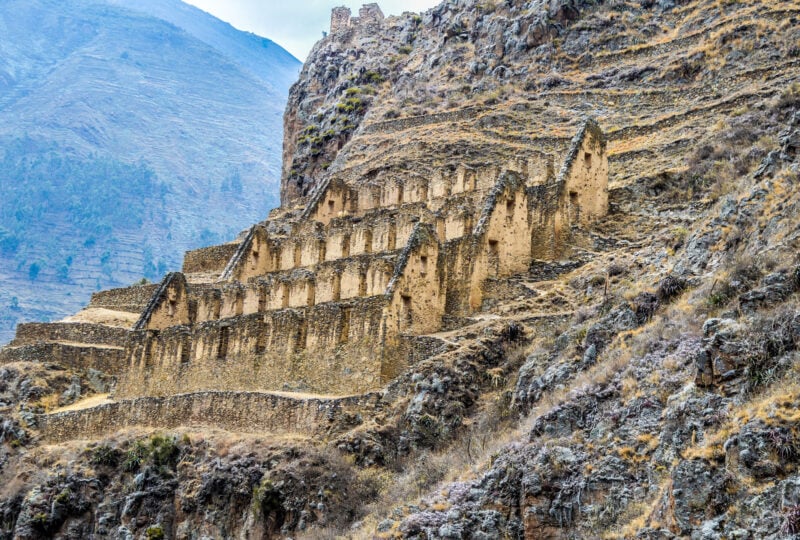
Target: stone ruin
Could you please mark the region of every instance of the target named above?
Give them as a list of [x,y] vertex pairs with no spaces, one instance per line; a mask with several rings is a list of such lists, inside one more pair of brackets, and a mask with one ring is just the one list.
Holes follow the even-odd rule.
[[[20,324],[15,341],[0,352],[0,363],[46,357],[73,367],[102,370],[117,377],[114,400],[128,400],[131,418],[124,420],[122,401],[100,409],[44,416],[52,438],[69,437],[105,422],[112,426],[130,424],[152,406],[150,421],[170,424],[180,417],[170,403],[189,416],[205,409],[209,392],[251,396],[241,403],[259,402],[258,414],[296,415],[300,424],[319,415],[287,397],[271,396],[269,412],[251,393],[300,392],[331,396],[369,396],[414,363],[439,352],[441,344],[428,336],[444,329],[445,322],[470,316],[483,305],[484,282],[525,272],[534,259],[556,260],[567,250],[573,227],[585,227],[608,212],[608,166],[605,137],[595,122],[586,120],[561,158],[560,172],[555,175],[552,164],[559,156],[545,155],[539,161],[478,168],[457,164],[426,177],[393,171],[368,180],[335,174],[309,198],[301,214],[255,225],[238,242],[187,252],[183,272],[170,274],[157,286],[123,288],[94,294],[88,309],[136,313],[139,319],[127,329],[90,323]],[[234,396],[217,410],[236,409]]]
[[364,4],[360,9],[358,17],[351,17],[352,13],[348,7],[343,6],[333,8],[331,16],[330,33],[333,35],[341,33],[351,28],[379,26],[385,17],[382,11],[377,3]]
[[343,6],[333,8],[331,13],[330,34],[336,34],[349,29],[351,21],[351,12],[350,8]]

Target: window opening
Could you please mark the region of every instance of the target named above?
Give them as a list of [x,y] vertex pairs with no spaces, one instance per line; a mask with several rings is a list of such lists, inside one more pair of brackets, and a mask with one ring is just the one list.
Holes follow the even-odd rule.
[[220,327],[219,338],[217,357],[218,359],[222,359],[226,358],[228,352],[229,338],[229,327]]

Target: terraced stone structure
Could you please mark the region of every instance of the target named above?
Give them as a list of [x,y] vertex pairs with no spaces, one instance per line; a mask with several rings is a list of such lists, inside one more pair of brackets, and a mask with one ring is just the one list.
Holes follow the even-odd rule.
[[[21,325],[17,340],[0,354],[2,359],[19,359],[22,354],[43,353],[69,356],[68,365],[102,368],[118,377],[114,399],[161,397],[200,392],[296,392],[341,396],[362,394],[379,389],[414,362],[440,351],[441,342],[424,338],[472,314],[482,305],[485,281],[526,271],[533,259],[555,259],[564,252],[574,227],[584,227],[607,212],[607,165],[605,137],[596,123],[588,119],[560,156],[538,150],[525,158],[481,167],[459,163],[449,164],[424,176],[391,166],[362,175],[352,170],[333,175],[306,199],[274,211],[271,219],[253,226],[238,242],[187,253],[183,272],[168,274],[160,284],[97,293],[86,312],[97,316],[97,322]],[[102,317],[126,312],[136,323],[111,329]],[[554,162],[562,162],[556,176]]]

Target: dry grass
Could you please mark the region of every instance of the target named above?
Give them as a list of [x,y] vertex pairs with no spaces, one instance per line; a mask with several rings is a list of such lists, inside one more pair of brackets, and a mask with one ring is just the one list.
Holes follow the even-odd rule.
[[110,310],[103,308],[87,308],[67,318],[60,322],[78,322],[100,324],[116,327],[127,328],[131,328],[138,320],[140,314]]
[[761,420],[768,426],[788,425],[795,427],[800,423],[800,386],[797,382],[797,373],[790,373],[780,382],[772,386],[761,395],[733,409],[729,415],[729,420],[725,421],[718,429],[708,436],[699,444],[692,448],[687,449],[684,453],[684,458],[689,459],[699,458],[709,460],[719,460],[725,457],[723,446],[726,441],[746,424],[755,419]]
[[[50,410],[46,406],[46,411],[54,414],[63,412],[80,410],[114,402],[110,398],[110,394],[104,393],[106,394],[98,394],[76,402],[70,405]],[[54,394],[57,406],[58,395]]]
[[648,526],[655,529],[660,528],[660,524],[654,521],[654,518],[662,501],[667,496],[667,492],[671,487],[671,482],[666,474],[661,481],[656,495],[647,501],[634,502],[625,509],[617,521],[622,524],[613,531],[608,532],[602,535],[603,540],[614,540],[634,538],[641,529]]
[[[450,483],[477,477],[491,465],[494,457],[505,447],[522,436],[521,428],[515,427],[508,413],[506,396],[513,382],[501,377],[495,369],[494,376],[487,374],[496,390],[482,396],[478,412],[465,421],[465,430],[447,447],[437,451],[427,451],[417,454],[398,464],[398,472],[392,472],[386,469],[365,469],[360,474],[370,478],[380,487],[378,499],[367,506],[366,511],[367,517],[358,531],[348,533],[348,538],[359,539],[378,538],[374,531],[389,509],[396,509],[412,503],[419,504],[419,500],[426,494],[446,491],[445,486]],[[510,350],[507,355],[507,361],[512,364],[518,363],[529,354],[535,345],[529,345]],[[430,510],[441,511],[446,510],[446,503],[437,500],[431,504]]]

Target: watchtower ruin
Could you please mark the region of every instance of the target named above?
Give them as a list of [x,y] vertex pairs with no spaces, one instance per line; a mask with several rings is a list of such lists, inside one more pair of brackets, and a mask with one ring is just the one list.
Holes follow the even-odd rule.
[[331,35],[340,34],[351,28],[361,27],[374,28],[380,25],[385,17],[382,11],[377,3],[369,3],[364,5],[360,8],[358,17],[353,17],[350,8],[343,6],[337,7],[332,9],[330,31]]
[[351,19],[351,12],[350,8],[343,6],[332,8],[330,29],[331,35],[345,31],[350,27]]
[[360,24],[365,25],[378,25],[384,20],[384,14],[377,3],[369,3],[362,6],[359,11],[359,16]]

